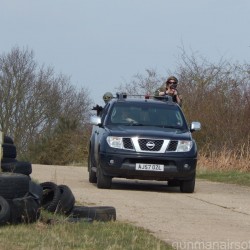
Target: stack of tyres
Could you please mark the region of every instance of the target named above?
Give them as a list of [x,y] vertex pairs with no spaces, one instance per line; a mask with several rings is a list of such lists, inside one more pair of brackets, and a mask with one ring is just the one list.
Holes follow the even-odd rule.
[[31,163],[27,162],[17,161],[17,151],[12,138],[8,136],[3,135],[1,131],[1,153],[0,190],[0,225],[11,224],[26,223],[30,223],[34,222],[39,218],[40,214],[40,202],[42,194],[42,188],[37,184],[31,181],[30,175],[32,171]]
[[5,135],[3,136],[2,151],[1,168],[2,172],[9,172],[23,174],[29,176],[32,172],[32,167],[30,162],[19,161],[16,159],[17,155],[17,151],[12,138],[8,136]]
[[67,215],[69,220],[75,222],[82,218],[87,219],[90,221],[95,220],[103,221],[116,220],[116,211],[114,207],[100,206],[93,207],[75,206],[75,198],[70,188],[66,185],[58,185],[53,182],[44,182],[39,184],[31,180],[30,175],[32,172],[31,162],[17,161],[17,151],[12,138],[8,136],[3,136],[0,130],[0,157],[1,161],[0,182],[0,225],[24,223],[33,223],[39,219],[41,209],[54,213]]
[[69,216],[74,208],[75,202],[75,198],[70,188],[66,185],[58,185],[53,182],[44,182],[39,184],[33,181],[27,176],[23,174],[13,173],[0,173],[0,226],[7,224],[30,223],[37,221],[40,217],[41,209],[46,210],[54,214],[61,214]]
[[40,214],[40,199],[37,194],[39,193],[34,187],[35,184],[39,189],[39,185],[32,182],[29,177],[23,174],[13,173],[0,173],[0,225],[11,224],[26,223],[30,223],[34,222],[39,218]]

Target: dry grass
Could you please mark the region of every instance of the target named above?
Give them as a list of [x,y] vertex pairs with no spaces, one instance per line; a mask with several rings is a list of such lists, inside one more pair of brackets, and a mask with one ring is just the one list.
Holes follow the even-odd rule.
[[156,238],[149,232],[143,229],[124,223],[116,221],[106,222],[96,222],[90,223],[82,221],[82,222],[73,223],[66,221],[64,217],[52,217],[45,212],[45,219],[49,218],[53,218],[48,225],[48,223],[44,223],[44,219],[29,225],[24,224],[16,225],[9,225],[0,227],[0,250],[27,250],[32,249],[71,250],[75,249],[78,250],[82,249],[91,250],[101,250],[105,249],[110,250],[132,250],[136,249],[141,250],[147,249],[172,250],[173,248],[165,243]]
[[248,144],[242,145],[240,149],[234,150],[230,150],[225,147],[220,150],[221,151],[203,152],[202,151],[199,153],[198,164],[198,168],[197,166],[198,171],[233,171],[246,172],[250,172],[250,147],[249,142]]

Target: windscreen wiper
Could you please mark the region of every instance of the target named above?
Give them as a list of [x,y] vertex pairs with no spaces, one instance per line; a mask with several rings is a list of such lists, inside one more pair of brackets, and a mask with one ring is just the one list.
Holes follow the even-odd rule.
[[126,126],[143,126],[145,125],[141,123],[132,122],[124,124]]

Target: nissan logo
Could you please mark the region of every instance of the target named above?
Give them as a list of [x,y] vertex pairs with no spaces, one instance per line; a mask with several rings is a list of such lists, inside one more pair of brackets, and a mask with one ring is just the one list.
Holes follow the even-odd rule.
[[149,149],[153,149],[155,147],[155,143],[151,141],[150,141],[146,143],[147,148]]

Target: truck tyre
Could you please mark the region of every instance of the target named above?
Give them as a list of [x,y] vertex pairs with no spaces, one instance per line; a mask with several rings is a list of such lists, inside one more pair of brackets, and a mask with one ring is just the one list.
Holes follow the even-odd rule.
[[4,199],[1,195],[0,198],[0,225],[4,225],[5,224],[9,221],[10,217],[10,207],[8,203],[5,198]]
[[105,176],[103,173],[103,171],[99,163],[97,170],[97,187],[101,189],[110,189],[111,187],[112,182],[112,178],[109,176]]
[[17,162],[7,163],[2,163],[1,166],[3,172],[7,172],[18,173],[26,175],[30,175],[32,172],[32,167],[30,162],[15,161]]
[[50,212],[55,212],[57,208],[61,194],[60,190],[56,184],[52,182],[44,182],[40,184],[43,190],[43,195],[41,203],[41,205],[44,209],[49,211]]
[[67,215],[71,212],[74,206],[75,202],[75,198],[70,188],[66,185],[58,185],[58,187],[60,191],[61,194],[60,197],[57,208],[57,212]]
[[90,218],[94,220],[101,221],[105,221],[116,220],[116,210],[114,207],[110,206],[96,206],[92,207],[80,206],[75,206],[72,211],[71,216],[74,218]]
[[7,143],[3,143],[2,145],[3,151],[3,158],[16,158],[17,154],[16,150],[16,146],[12,144]]
[[180,184],[180,189],[182,193],[193,193],[195,188],[195,178],[194,176],[191,180],[185,181],[181,181]]
[[89,154],[88,161],[88,166],[89,178],[89,182],[92,183],[97,183],[97,179],[96,172],[93,172],[92,167],[92,162],[91,157]]
[[29,180],[30,180],[28,176],[22,174],[10,173],[0,173],[0,196],[2,196],[6,199],[12,199],[22,197],[29,191]]

